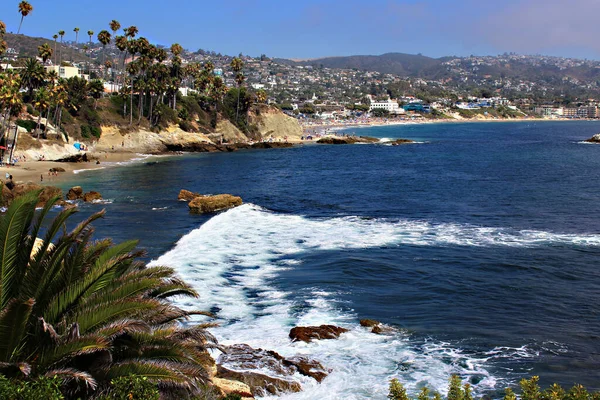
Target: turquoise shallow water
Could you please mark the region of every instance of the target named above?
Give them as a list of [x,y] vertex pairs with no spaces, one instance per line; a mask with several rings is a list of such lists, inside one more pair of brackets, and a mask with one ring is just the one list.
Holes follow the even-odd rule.
[[[578,382],[600,390],[600,307],[597,302],[600,291],[600,223],[596,210],[600,195],[600,146],[579,143],[600,130],[600,123],[530,123],[446,124],[355,129],[354,133],[387,138],[405,137],[424,143],[410,146],[361,145],[345,146],[304,146],[288,149],[151,158],[125,167],[80,173],[75,180],[87,190],[98,190],[107,200],[107,216],[96,224],[98,237],[112,236],[117,241],[138,237],[150,261],[174,266],[202,294],[198,302],[183,305],[215,310],[222,326],[214,331],[223,343],[243,342],[289,355],[308,353],[335,371],[320,385],[304,380],[305,391],[286,398],[385,398],[388,378],[399,377],[413,391],[424,385],[441,389],[452,372],[473,383],[480,393],[492,393],[529,375],[540,374],[544,385],[554,381],[567,385]],[[186,204],[175,201],[181,187],[201,193],[230,193],[242,196],[247,205],[213,216],[189,216]],[[352,329],[340,340],[310,344],[290,344],[286,334],[293,325],[335,323]],[[398,329],[394,335],[376,336],[357,326],[358,318],[375,318]],[[83,205],[79,219],[99,209],[101,205]]]

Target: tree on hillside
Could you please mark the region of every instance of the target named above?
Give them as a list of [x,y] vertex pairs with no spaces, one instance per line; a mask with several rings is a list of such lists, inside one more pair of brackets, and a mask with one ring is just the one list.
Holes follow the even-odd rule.
[[35,98],[33,102],[35,109],[39,111],[39,114],[36,126],[36,138],[39,139],[40,127],[41,123],[41,119],[44,113],[49,107],[49,94],[47,90],[43,87],[37,90]]
[[0,21],[0,56],[6,52],[7,48],[7,43],[4,39],[4,37],[6,33],[6,26],[4,22]]
[[89,82],[88,83],[88,90],[90,95],[94,100],[94,109],[98,108],[97,107],[97,103],[98,99],[100,99],[104,93],[104,85],[102,81],[98,79],[96,79]]
[[54,34],[53,37],[55,43],[54,44],[54,63],[56,66],[56,61],[57,47],[57,43],[58,35],[56,34]]
[[42,65],[34,58],[30,58],[26,60],[24,67],[20,72],[21,80],[21,87],[28,90],[28,94],[30,99],[33,97],[33,93],[35,89],[42,87],[45,83],[46,76],[45,71]]
[[86,398],[110,389],[110,381],[133,374],[144,377],[164,390],[181,390],[188,393],[184,397],[200,395],[209,378],[202,364],[208,348],[215,347],[217,341],[205,330],[212,324],[196,324],[185,328],[180,324],[191,316],[206,313],[198,311],[185,311],[175,306],[170,300],[173,296],[199,297],[191,287],[176,277],[172,269],[165,267],[148,267],[136,259],[143,253],[136,249],[137,241],[130,241],[115,245],[109,240],[92,241],[93,230],[90,224],[103,216],[103,212],[97,213],[75,227],[72,231],[62,233],[66,222],[77,211],[73,209],[61,211],[54,221],[44,222],[58,198],[50,199],[39,213],[35,213],[39,194],[34,192],[17,199],[0,218],[0,339],[0,373],[16,380],[32,379],[41,376],[59,376],[64,393],[70,398]]
[[236,111],[236,124],[239,118],[239,101],[240,89],[243,82],[245,78],[244,77],[242,71],[244,64],[241,58],[235,57],[231,62],[230,66],[235,74],[236,83],[238,87],[238,97]]
[[91,45],[92,41],[92,36],[94,35],[94,31],[92,30],[88,30],[87,33],[89,37],[89,42]]
[[111,39],[111,34],[106,30],[102,30],[97,36],[98,41],[102,44],[103,48],[103,54],[102,65],[105,65],[106,51],[106,46],[110,43]]
[[44,65],[51,57],[52,59],[53,51],[52,49],[48,43],[44,43],[43,45],[39,46],[38,47],[38,54],[40,58],[42,58]]
[[59,37],[60,35],[61,45],[60,52],[59,65],[62,65],[62,56],[63,42],[63,38],[65,34],[65,32],[64,30],[60,30],[58,33]]
[[30,14],[33,10],[33,6],[27,1],[24,0],[19,3],[18,10],[21,15],[21,19],[18,30],[17,34],[19,34],[24,18]]
[[[74,31],[76,35],[75,44],[75,48],[77,48],[78,40],[78,36],[80,29],[79,27],[76,27],[72,30]],[[71,54],[71,63],[73,60],[73,51]]]

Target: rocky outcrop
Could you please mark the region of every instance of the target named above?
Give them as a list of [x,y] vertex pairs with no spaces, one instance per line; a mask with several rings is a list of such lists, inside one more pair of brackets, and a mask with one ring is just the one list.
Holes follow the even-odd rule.
[[367,143],[378,143],[380,139],[364,136],[327,136],[318,140],[317,143],[322,144],[346,144]]
[[224,348],[224,353],[218,358],[217,377],[238,380],[249,385],[253,395],[276,394],[284,392],[296,392],[301,390],[301,385],[293,380],[292,376],[297,373],[311,377],[320,382],[331,372],[325,369],[321,363],[301,356],[290,358],[285,358],[276,352],[262,349],[255,349],[245,344],[239,344]]
[[84,194],[83,197],[84,202],[92,202],[100,200],[102,200],[102,195],[99,193],[95,191],[91,191],[89,192]]
[[70,188],[65,199],[73,201],[74,200],[83,199],[83,190],[81,186],[75,186],[71,188]]
[[41,191],[38,200],[37,207],[43,207],[51,198],[58,197],[60,200],[55,204],[60,205],[67,205],[62,199],[63,194],[60,188],[52,186],[42,186],[31,182],[25,183],[12,183],[12,189],[8,188],[7,182],[2,185],[2,195],[1,204],[4,206],[8,206],[15,199],[33,191]]
[[305,327],[295,327],[290,330],[289,336],[292,341],[303,341],[308,343],[314,340],[332,339],[336,339],[343,333],[348,332],[348,329],[343,328],[331,325],[322,325],[317,327],[313,326]]
[[234,125],[228,120],[225,119],[218,122],[214,134],[209,134],[209,137],[213,138],[213,141],[218,144],[227,143],[242,143],[248,141],[248,137],[244,134]]
[[219,194],[221,195],[195,197],[194,199],[189,202],[188,206],[191,212],[195,214],[211,213],[239,206],[243,204],[241,197],[235,196],[228,194]]
[[214,386],[219,389],[223,396],[234,395],[239,395],[243,400],[248,399],[254,399],[254,397],[249,386],[246,384],[239,381],[235,380],[213,377],[211,381]]
[[88,157],[87,153],[79,153],[72,155],[56,160],[58,162],[67,162],[72,163],[87,162],[91,160]]
[[413,144],[417,142],[407,139],[397,139],[390,142],[385,143],[388,144],[392,144],[390,145],[395,146],[407,144]]
[[264,396],[268,394],[277,395],[288,392],[301,392],[301,385],[297,382],[290,379],[277,378],[256,372],[242,371],[234,371],[219,365],[217,368],[217,377],[223,379],[228,379],[242,382],[248,386],[253,396]]
[[299,141],[304,133],[297,119],[288,116],[277,108],[265,105],[258,105],[256,110],[249,115],[250,122],[256,126],[260,135],[263,140],[271,138],[284,141],[286,137],[290,141]]
[[66,172],[66,170],[64,168],[60,167],[54,167],[49,169],[49,172]]
[[203,195],[196,193],[183,189],[179,192],[178,199],[180,201],[185,201],[189,202],[195,198]]
[[381,334],[392,333],[393,329],[390,327],[385,325],[378,321],[369,319],[364,319],[360,320],[360,322],[361,327],[371,328],[371,332],[377,334]]
[[585,142],[594,143],[600,143],[600,134],[597,134],[595,135],[589,139],[585,140]]

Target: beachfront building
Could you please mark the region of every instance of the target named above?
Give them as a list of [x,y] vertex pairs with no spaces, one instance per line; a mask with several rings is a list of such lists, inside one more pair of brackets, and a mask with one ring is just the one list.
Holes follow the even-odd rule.
[[46,66],[44,67],[47,73],[53,71],[58,74],[59,78],[68,79],[73,77],[77,77],[82,78],[89,81],[89,75],[83,74],[81,69],[77,67],[69,66],[61,66],[55,65],[53,66]]
[[392,100],[389,98],[384,101],[371,101],[370,105],[369,112],[373,111],[375,109],[382,109],[386,110],[391,114],[400,114],[404,113],[404,110],[400,108],[397,101]]
[[534,112],[545,117],[562,117],[564,113],[564,108],[560,107],[555,107],[548,105],[542,105],[544,106],[539,106],[534,108]]

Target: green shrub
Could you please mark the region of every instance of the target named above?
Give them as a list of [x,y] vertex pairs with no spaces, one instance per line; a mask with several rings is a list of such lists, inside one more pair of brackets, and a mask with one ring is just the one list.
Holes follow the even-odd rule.
[[157,104],[153,112],[153,118],[156,126],[163,128],[168,128],[169,124],[178,122],[178,117],[176,111],[164,104]]
[[90,131],[91,135],[97,138],[100,138],[101,136],[101,128],[97,126],[90,126]]
[[51,378],[45,377],[40,377],[31,381],[12,381],[1,375],[0,376],[0,399],[15,400],[63,400],[64,397],[60,390],[60,379],[56,377]]
[[30,120],[19,120],[21,119],[17,120],[17,125],[24,128],[29,132],[33,132],[35,129],[37,125],[38,124],[34,121]]
[[188,121],[184,121],[186,120],[179,122],[179,126],[183,131],[188,132],[195,132],[196,130],[194,126]]
[[35,111],[35,110],[31,104],[27,104],[26,107],[27,113],[30,113],[28,114],[33,115]]
[[90,138],[90,132],[89,128],[91,128],[87,125],[81,125],[80,128],[81,132],[81,136],[84,138]]
[[[556,384],[551,385],[548,389],[542,391],[538,384],[540,378],[535,376],[530,379],[524,379],[520,380],[521,395],[517,396],[511,388],[506,388],[505,393],[504,400],[600,400],[600,393],[589,393],[582,385],[574,385],[567,393],[560,385]],[[460,377],[455,375],[450,378],[447,400],[473,400],[471,388],[468,383],[462,386]],[[401,383],[396,379],[390,380],[388,399],[395,400],[409,400],[405,390]],[[429,389],[424,387],[419,394],[417,400],[430,400]],[[442,400],[442,396],[436,392],[433,396],[433,400]]]
[[122,377],[112,380],[110,388],[107,394],[100,396],[97,400],[159,400],[160,396],[157,385],[148,380],[146,377],[132,375],[127,377]]

